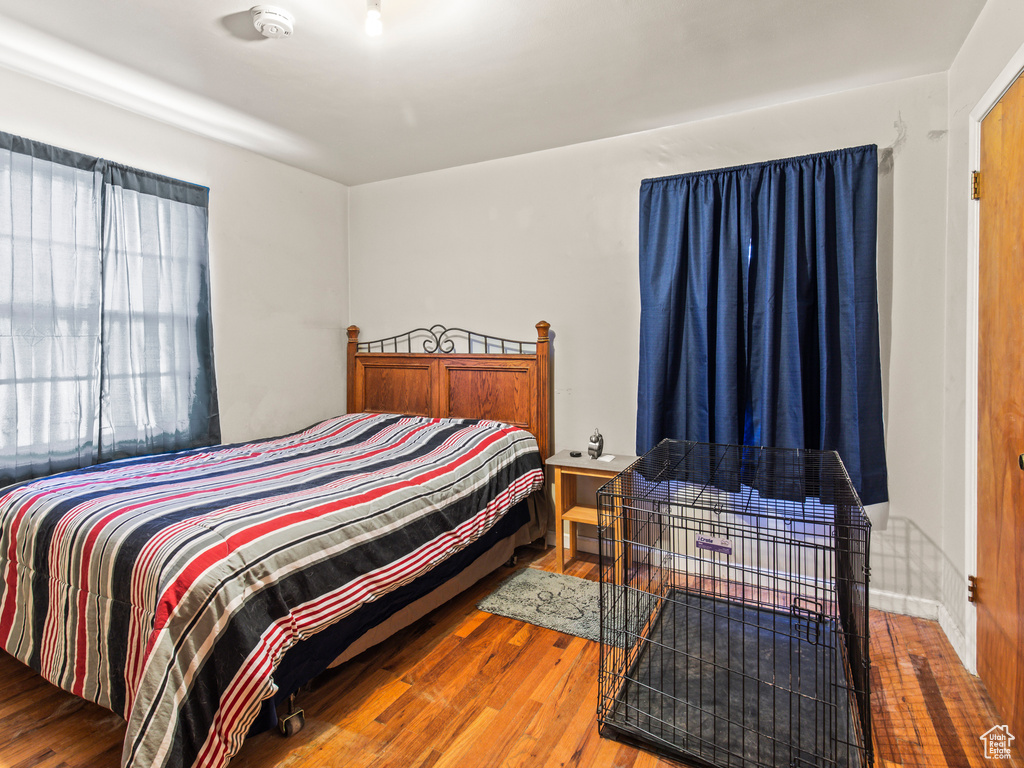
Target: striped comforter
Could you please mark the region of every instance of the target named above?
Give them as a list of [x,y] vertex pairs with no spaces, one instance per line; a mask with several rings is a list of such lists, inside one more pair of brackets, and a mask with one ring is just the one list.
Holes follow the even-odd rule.
[[413,579],[482,536],[510,507],[543,484],[542,465],[534,438],[522,430],[492,422],[355,414],[327,420],[302,432],[271,440],[114,462],[10,487],[0,498],[0,645],[58,686],[124,715],[128,723],[122,766],[224,766],[239,747],[263,700],[274,695],[273,671],[289,647]]

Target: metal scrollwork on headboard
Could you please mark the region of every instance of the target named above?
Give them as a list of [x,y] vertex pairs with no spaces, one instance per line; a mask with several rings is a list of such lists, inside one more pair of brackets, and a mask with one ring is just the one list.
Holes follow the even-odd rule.
[[358,342],[357,351],[361,353],[413,353],[414,339],[417,343],[422,336],[422,352],[429,354],[451,354],[456,352],[456,342],[453,336],[459,336],[465,339],[468,353],[473,353],[475,347],[477,352],[492,353],[499,349],[501,354],[534,354],[536,350],[536,342],[512,340],[471,331],[457,327],[449,328],[441,324],[435,324],[428,328],[418,328],[390,337],[364,342]]

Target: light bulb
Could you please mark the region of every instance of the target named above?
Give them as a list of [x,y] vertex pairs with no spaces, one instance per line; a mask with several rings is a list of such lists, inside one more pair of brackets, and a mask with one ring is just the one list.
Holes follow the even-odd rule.
[[380,10],[373,8],[368,8],[365,23],[365,30],[367,35],[373,37],[379,36],[382,32],[383,27]]

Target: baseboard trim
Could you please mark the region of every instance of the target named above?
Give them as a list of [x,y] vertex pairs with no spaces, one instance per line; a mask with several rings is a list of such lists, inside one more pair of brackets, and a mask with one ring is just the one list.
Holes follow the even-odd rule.
[[877,590],[872,588],[869,593],[870,607],[877,610],[933,620],[939,620],[940,604],[935,600],[923,598],[882,590]]
[[967,653],[968,645],[966,636],[944,604],[938,603],[938,622],[961,661],[969,672],[976,675],[976,671],[966,662],[974,656]]
[[[577,533],[577,550],[595,555],[599,554],[598,541],[596,538],[583,536]],[[555,546],[555,540],[553,531],[549,531],[547,538],[547,542],[551,547]],[[563,535],[563,548],[568,549],[569,543],[569,538],[568,533]]]

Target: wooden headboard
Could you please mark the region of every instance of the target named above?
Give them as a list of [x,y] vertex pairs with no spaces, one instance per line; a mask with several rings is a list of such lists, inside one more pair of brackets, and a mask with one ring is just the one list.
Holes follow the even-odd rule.
[[[438,325],[370,342],[358,342],[359,327],[348,327],[347,407],[348,413],[369,412],[398,413],[439,418],[485,418],[512,424],[530,432],[536,437],[543,459],[551,455],[549,323],[537,322],[537,342],[513,341]],[[465,340],[467,352],[456,351],[456,339]]]

